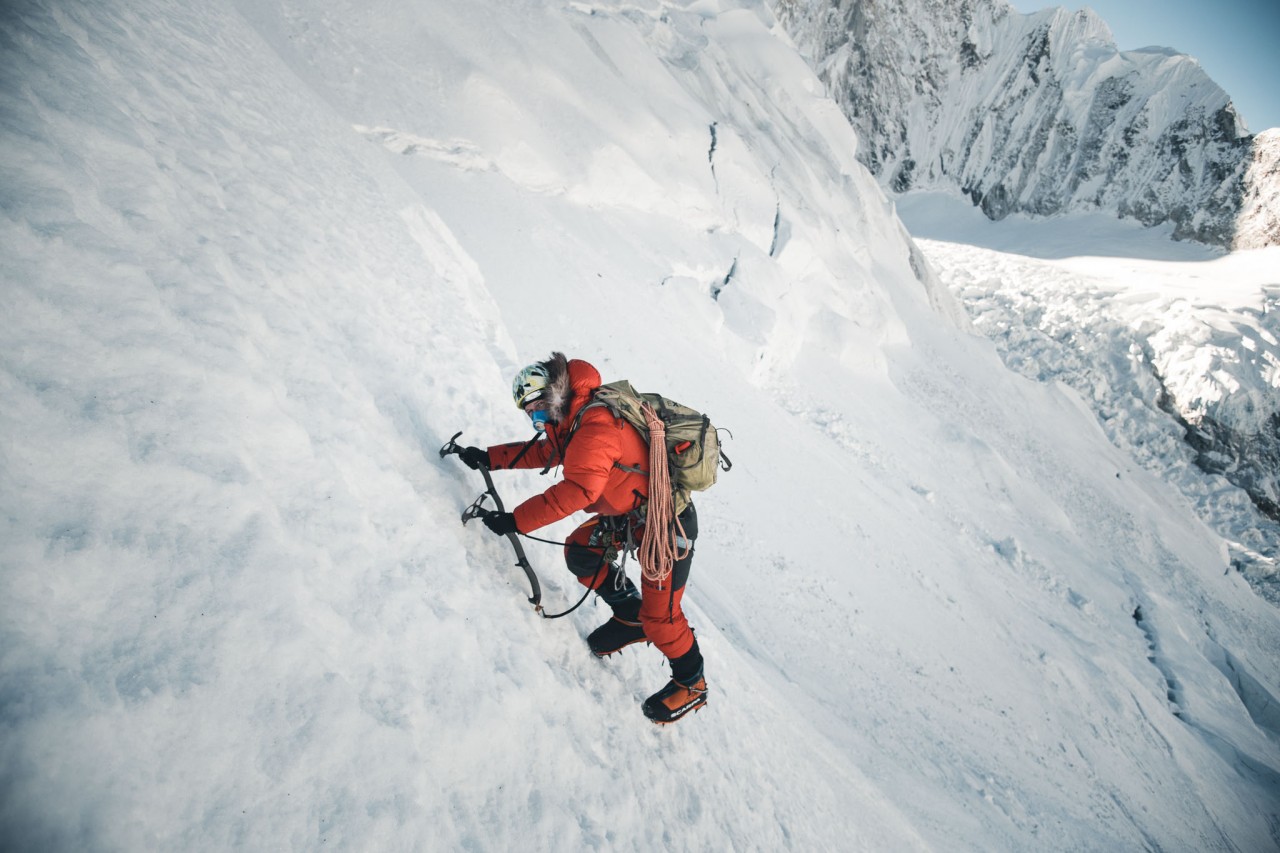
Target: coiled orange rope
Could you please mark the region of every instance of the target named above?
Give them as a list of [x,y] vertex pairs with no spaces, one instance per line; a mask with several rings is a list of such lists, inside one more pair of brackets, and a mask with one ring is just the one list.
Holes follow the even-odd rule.
[[650,462],[648,503],[643,537],[638,556],[644,577],[662,587],[672,572],[675,562],[687,556],[688,552],[680,553],[679,542],[686,542],[683,528],[675,514],[674,497],[670,482],[665,435],[665,424],[650,406],[645,405],[641,408],[645,415],[649,433]]

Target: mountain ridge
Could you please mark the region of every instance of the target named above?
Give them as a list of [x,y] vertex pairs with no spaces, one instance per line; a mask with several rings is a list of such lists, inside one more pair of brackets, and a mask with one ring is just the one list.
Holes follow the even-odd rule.
[[1150,226],[1171,222],[1174,237],[1234,249],[1260,247],[1280,243],[1280,222],[1274,202],[1280,158],[1266,137],[1249,133],[1226,92],[1211,80],[1194,58],[1160,46],[1120,52],[1105,21],[1087,8],[1073,13],[1059,7],[1022,15],[1003,0],[776,0],[779,18],[864,140],[858,156],[888,191],[959,189],[993,221],[1017,212],[1043,216],[1099,208]]

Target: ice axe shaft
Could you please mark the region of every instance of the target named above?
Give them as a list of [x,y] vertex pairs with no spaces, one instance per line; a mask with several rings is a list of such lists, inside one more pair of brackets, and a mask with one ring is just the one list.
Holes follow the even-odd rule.
[[[484,507],[485,498],[492,498],[497,512],[506,512],[503,503],[494,485],[489,469],[485,467],[478,468],[485,480],[486,491],[478,497],[476,501],[463,511],[461,518],[463,525],[475,518],[482,518],[495,511]],[[522,545],[515,533],[509,533],[505,536],[510,542],[517,556],[516,564],[524,571],[530,584],[532,593],[528,600],[541,613],[541,591],[539,581],[527,558]],[[450,454],[461,454],[462,448],[455,441],[463,434],[459,430],[439,451],[441,459]]]

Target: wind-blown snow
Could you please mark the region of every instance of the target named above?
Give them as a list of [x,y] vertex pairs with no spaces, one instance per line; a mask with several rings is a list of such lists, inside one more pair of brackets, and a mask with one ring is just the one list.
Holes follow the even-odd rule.
[[[1278,844],[1280,625],[1185,499],[1110,443],[1077,393],[1010,373],[933,273],[854,154],[857,139],[761,3],[245,2],[27,3],[0,16],[0,236],[5,324],[0,339],[0,830],[7,848],[51,850],[512,849],[1257,849]],[[686,603],[708,661],[710,706],[670,730],[648,725],[637,704],[667,679],[665,661],[651,648],[596,662],[582,639],[606,614],[594,605],[552,623],[532,613],[506,543],[457,518],[482,487],[478,477],[435,451],[457,429],[472,443],[524,437],[529,428],[505,391],[513,369],[556,348],[705,410],[732,432],[733,471],[699,502],[702,536]],[[577,598],[554,547],[529,543],[552,609]],[[535,474],[499,479],[509,502],[545,486]]]

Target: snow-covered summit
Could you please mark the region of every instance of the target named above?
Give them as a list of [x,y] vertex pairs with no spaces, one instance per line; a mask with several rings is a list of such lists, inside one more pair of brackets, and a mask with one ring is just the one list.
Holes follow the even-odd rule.
[[1226,93],[1208,77],[1195,58],[1161,47],[1119,52],[1105,22],[1088,8],[1073,12],[1058,7],[1023,15],[1001,0],[777,0],[780,15],[858,131],[863,143],[859,157],[891,191],[960,189],[993,220],[1017,212],[1041,215],[1101,209],[1150,225],[1172,222],[1175,237],[1239,249],[1273,244],[1276,211],[1245,200],[1275,196],[1277,179],[1250,169],[1262,140],[1250,135]]

